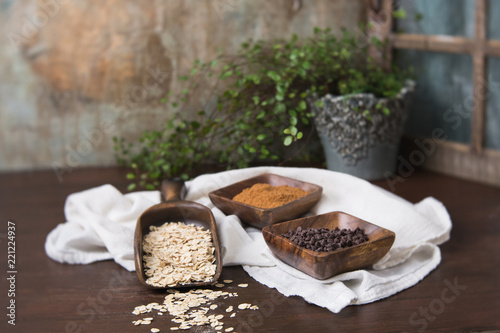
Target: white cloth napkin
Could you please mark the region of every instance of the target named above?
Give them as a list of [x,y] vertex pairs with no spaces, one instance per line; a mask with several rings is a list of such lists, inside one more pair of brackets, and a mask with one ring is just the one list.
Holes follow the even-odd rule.
[[[415,205],[389,192],[353,176],[326,170],[309,168],[258,167],[204,175],[186,183],[187,191],[186,200],[196,201],[210,208],[216,219],[221,242],[224,266],[242,265],[246,272],[256,280],[288,296],[299,295],[309,302],[326,308],[336,313],[349,304],[363,304],[387,297],[417,283],[438,265],[441,259],[438,245],[448,240],[451,229],[451,221],[445,207],[436,199],[428,197]],[[266,246],[260,230],[242,224],[235,215],[227,216],[212,204],[208,197],[208,193],[219,188],[265,172],[269,172],[317,184],[323,187],[323,196],[310,214],[320,214],[333,211],[342,211],[396,232],[395,243],[387,255],[371,268],[341,274],[323,281],[317,280],[289,266],[273,256]],[[100,260],[113,259],[128,270],[134,271],[133,252],[133,236],[137,218],[144,210],[160,201],[159,193],[155,191],[129,193],[124,195],[110,185],[104,185],[68,196],[65,206],[66,222],[57,226],[47,237],[45,247],[47,255],[56,261],[73,264],[86,264]]]

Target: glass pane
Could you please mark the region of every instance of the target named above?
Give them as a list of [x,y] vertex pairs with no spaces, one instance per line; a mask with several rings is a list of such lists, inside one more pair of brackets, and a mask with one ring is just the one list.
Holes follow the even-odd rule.
[[488,69],[489,76],[488,83],[488,99],[486,115],[486,122],[485,126],[486,128],[485,147],[500,150],[500,58],[489,58]]
[[447,140],[465,143],[470,143],[471,116],[473,105],[472,74],[472,64],[471,57],[467,55],[436,53],[411,50],[398,50],[395,55],[399,66],[413,66],[417,83],[415,98],[410,108],[410,113],[405,132],[410,135],[432,137],[432,132],[436,129],[443,129]]
[[405,0],[399,2],[407,14],[405,19],[396,19],[396,31],[407,33],[434,35],[445,35],[473,37],[474,33],[474,0],[419,0],[409,1]]
[[488,38],[500,40],[500,1],[496,0],[489,0],[491,1],[487,2],[488,8],[488,13],[487,17],[488,21],[488,35],[487,33]]

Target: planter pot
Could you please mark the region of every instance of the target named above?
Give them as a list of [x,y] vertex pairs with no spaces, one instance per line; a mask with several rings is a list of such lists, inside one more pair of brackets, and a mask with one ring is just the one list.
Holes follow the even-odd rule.
[[323,107],[318,107],[310,101],[311,107],[315,115],[314,119],[324,150],[328,169],[346,173],[368,180],[384,178],[389,173],[394,173],[399,149],[399,143],[403,132],[404,124],[407,118],[407,108],[413,94],[415,85],[414,81],[408,81],[396,98],[389,99],[376,97],[372,94],[355,94],[348,96],[340,96],[326,95],[318,99],[323,102]]
[[328,136],[324,135],[320,135],[321,142],[323,146],[328,169],[349,174],[363,179],[372,180],[383,178],[387,172],[394,172],[397,157],[400,145],[384,143],[380,143],[373,146],[370,150],[367,157],[359,160],[357,163],[348,165],[342,156],[332,145]]

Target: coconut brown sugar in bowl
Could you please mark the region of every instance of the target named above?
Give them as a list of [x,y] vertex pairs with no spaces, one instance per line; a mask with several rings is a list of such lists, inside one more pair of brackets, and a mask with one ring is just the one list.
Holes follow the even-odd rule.
[[278,207],[307,195],[309,192],[302,190],[302,189],[285,185],[277,186],[261,183],[257,183],[250,187],[245,189],[240,193],[234,196],[233,200],[256,207],[266,209]]

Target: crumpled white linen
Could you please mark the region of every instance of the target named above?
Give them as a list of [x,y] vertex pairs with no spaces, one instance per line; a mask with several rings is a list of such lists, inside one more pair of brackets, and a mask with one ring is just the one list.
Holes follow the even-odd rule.
[[[301,296],[308,302],[324,307],[336,313],[349,304],[365,304],[390,296],[419,282],[440,263],[441,257],[438,245],[449,239],[452,224],[446,208],[436,198],[428,197],[415,205],[364,180],[345,174],[321,169],[305,168],[258,167],[202,175],[186,183],[187,191],[186,199],[200,203],[211,209],[216,220],[222,248],[224,266],[242,265],[246,272],[256,280],[288,296]],[[269,251],[259,229],[242,224],[235,215],[227,216],[210,202],[208,192],[265,172],[269,172],[317,184],[323,187],[322,199],[312,208],[310,214],[321,214],[333,211],[342,211],[396,232],[396,240],[388,254],[372,267],[342,274],[322,281],[313,278],[283,263]],[[73,264],[86,264],[97,261],[112,259],[131,272],[135,269],[133,259],[133,235],[137,219],[143,211],[160,201],[159,191],[148,191],[123,194],[109,184],[68,195],[65,206],[66,222],[59,225],[48,234],[45,249],[48,256],[56,261]]]

